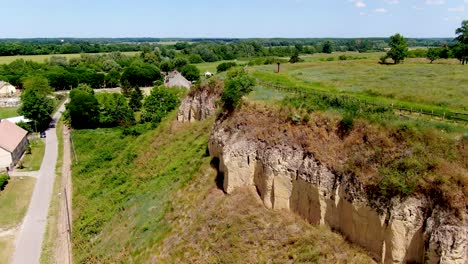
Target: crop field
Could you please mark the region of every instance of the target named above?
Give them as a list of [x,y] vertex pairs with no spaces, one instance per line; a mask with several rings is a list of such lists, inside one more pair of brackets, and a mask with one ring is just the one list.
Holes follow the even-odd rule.
[[[322,54],[304,57],[305,62],[293,64],[282,63],[280,73],[275,73],[277,65],[264,65],[251,68],[252,74],[257,78],[266,82],[278,84],[289,87],[309,89],[324,91],[340,94],[351,94],[365,99],[390,103],[397,105],[401,103],[410,104],[416,108],[420,106],[463,112],[468,112],[468,68],[459,64],[454,60],[439,60],[430,65],[426,59],[407,59],[403,64],[395,65],[382,65],[378,63],[380,57],[383,53],[335,53],[331,54]],[[339,60],[339,55],[346,55],[349,60]]]
[[[61,54],[41,55],[32,55],[12,56],[0,56],[0,65],[3,64],[8,64],[14,61],[14,60],[21,59],[28,61],[34,61],[32,62],[42,63],[46,60],[53,56],[65,57],[68,59],[74,58],[78,58],[83,54],[79,53],[77,54]],[[129,56],[134,55],[138,53],[139,52],[122,52],[122,54],[131,55]],[[87,54],[90,55],[95,55],[99,53],[90,53],[92,54]]]

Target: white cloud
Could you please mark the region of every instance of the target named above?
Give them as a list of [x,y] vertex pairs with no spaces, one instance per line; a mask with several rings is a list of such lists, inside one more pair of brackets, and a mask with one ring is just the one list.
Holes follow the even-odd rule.
[[360,8],[364,8],[366,5],[364,2],[360,1],[356,1],[355,4],[356,7]]
[[424,2],[428,5],[441,5],[445,4],[445,0],[427,0]]
[[362,8],[366,7],[366,4],[361,0],[350,0],[348,1],[354,3],[354,5],[358,8]]
[[388,11],[384,8],[378,8],[374,10],[374,12],[379,13],[385,13]]
[[[398,0],[384,0],[386,3],[391,4],[398,4],[401,2]],[[467,1],[468,1],[468,0],[465,0]]]
[[465,8],[462,4],[461,6],[450,8],[448,8],[448,11],[451,12],[464,12],[465,10]]

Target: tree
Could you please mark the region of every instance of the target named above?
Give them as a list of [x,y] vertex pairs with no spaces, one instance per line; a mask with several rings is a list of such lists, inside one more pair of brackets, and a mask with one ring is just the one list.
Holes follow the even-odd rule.
[[146,97],[143,104],[144,108],[141,118],[142,122],[151,122],[155,124],[160,123],[163,118],[171,111],[173,110],[179,105],[180,101],[176,93],[175,89],[168,89],[162,86],[152,88],[150,95]]
[[299,57],[299,53],[297,52],[293,55],[292,55],[289,61],[291,63],[295,63],[300,62],[303,60]]
[[65,116],[69,121],[72,127],[78,129],[91,128],[95,128],[99,125],[100,111],[99,107],[99,103],[94,95],[88,92],[84,91],[80,89],[73,89],[70,93],[70,102],[66,106],[66,111]]
[[241,69],[234,69],[228,72],[228,77],[225,82],[225,88],[221,97],[221,100],[223,104],[223,108],[229,112],[231,112],[237,108],[240,104],[243,96],[251,92],[255,84],[255,79],[249,76]]
[[217,71],[218,73],[226,71],[233,67],[237,66],[237,63],[235,62],[224,62],[220,64],[217,67]]
[[427,57],[430,61],[431,64],[434,60],[435,60],[439,58],[440,50],[437,48],[429,48],[427,52]]
[[333,51],[333,43],[330,41],[326,41],[324,45],[323,44],[322,52],[325,53],[331,54]]
[[135,63],[126,68],[122,75],[121,79],[122,85],[127,86],[133,87],[140,86],[140,87],[149,86],[153,85],[153,82],[157,80],[161,80],[162,78],[159,68],[153,65],[141,63]]
[[79,84],[76,89],[79,90],[86,92],[90,94],[94,94],[94,90],[88,85],[83,83],[81,84]]
[[134,117],[134,113],[128,104],[126,99],[123,95],[116,93],[101,93],[95,96],[99,104],[99,122],[100,126],[108,127],[123,126],[127,126],[133,124],[135,120]]
[[24,91],[21,95],[22,104],[20,108],[19,113],[34,122],[33,128],[36,132],[43,129],[47,128],[49,122],[52,114],[54,110],[54,103],[53,99],[49,98],[46,93],[36,89],[29,88]]
[[454,39],[458,42],[457,43],[454,48],[454,52],[453,52],[456,58],[460,60],[461,64],[463,65],[468,62],[468,20],[463,20],[465,21],[462,21],[461,27],[456,29],[456,33],[457,37]]
[[46,95],[50,95],[53,91],[53,90],[50,86],[48,81],[46,77],[35,75],[37,76],[31,76],[24,79],[23,83],[23,87],[27,90],[32,90],[36,91],[40,94]]
[[191,54],[190,53],[189,58],[190,63],[194,64],[203,63],[203,61],[202,57],[198,54]]
[[189,64],[189,61],[187,59],[183,58],[179,58],[181,57],[177,58],[176,58],[172,60],[173,68],[178,69],[176,70],[181,71],[185,66]]
[[198,68],[195,66],[190,64],[185,66],[181,69],[181,73],[187,80],[192,81],[196,81],[200,80],[200,72]]
[[130,97],[129,105],[132,109],[135,112],[140,110],[142,106],[142,101],[144,97],[142,92],[140,88],[139,87],[135,87],[135,89],[131,92]]
[[391,49],[387,52],[387,56],[393,60],[394,64],[398,64],[404,60],[408,55],[408,46],[407,42],[402,35],[398,34],[396,34],[390,37],[390,41],[389,45]]
[[173,62],[169,60],[170,61],[165,61],[160,64],[160,67],[161,71],[166,72],[164,73],[168,73],[173,70],[174,70],[175,67],[174,66]]

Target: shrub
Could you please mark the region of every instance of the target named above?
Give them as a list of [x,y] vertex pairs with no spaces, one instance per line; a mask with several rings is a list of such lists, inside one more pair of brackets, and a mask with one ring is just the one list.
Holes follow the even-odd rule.
[[241,100],[243,96],[251,92],[253,87],[255,84],[255,79],[251,77],[247,76],[247,75],[242,69],[236,69],[228,73],[228,78],[225,82],[225,88],[221,98],[222,103],[225,110],[232,111],[240,105]]
[[0,191],[4,189],[7,184],[9,180],[9,176],[7,175],[1,174],[0,177]]
[[226,71],[238,65],[237,64],[236,62],[226,62],[219,64],[217,67],[217,71],[218,73]]
[[344,55],[341,55],[339,56],[339,60],[344,61],[342,60],[346,60],[349,58],[347,56],[343,54]]

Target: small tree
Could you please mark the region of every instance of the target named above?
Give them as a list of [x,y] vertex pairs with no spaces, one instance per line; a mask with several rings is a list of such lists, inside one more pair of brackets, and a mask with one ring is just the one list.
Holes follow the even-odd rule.
[[454,39],[458,42],[454,48],[454,52],[453,52],[456,58],[460,60],[461,64],[463,65],[468,62],[468,20],[463,20],[465,21],[462,21],[461,27],[456,29],[456,33],[457,37]]
[[303,60],[299,57],[299,53],[297,52],[295,52],[294,55],[292,55],[289,61],[289,62],[294,64],[295,63],[301,62]]
[[72,127],[77,129],[88,128],[94,128],[98,126],[99,122],[99,117],[100,113],[99,104],[95,96],[92,94],[83,90],[75,89],[70,92],[70,102],[66,106],[66,110],[65,116],[69,121]]
[[151,122],[154,124],[158,124],[168,113],[176,108],[180,102],[175,89],[168,89],[163,86],[158,86],[160,87],[155,87],[151,90],[151,94],[145,98],[143,106],[144,108],[142,115],[141,122]]
[[234,69],[228,72],[228,77],[225,82],[225,88],[223,93],[221,97],[221,100],[223,104],[224,109],[231,112],[237,108],[240,104],[243,96],[251,92],[255,84],[255,79],[249,76],[241,69]]
[[333,51],[333,43],[330,41],[326,41],[324,45],[323,44],[322,52],[325,53],[331,54]]
[[43,129],[47,127],[54,109],[54,100],[48,97],[51,93],[52,89],[49,85],[47,79],[41,76],[35,76],[28,78],[24,81],[24,85],[25,89],[21,96],[22,104],[18,112],[34,122],[33,128],[36,132]]
[[393,60],[394,64],[398,64],[404,60],[408,55],[408,46],[407,42],[402,35],[398,34],[396,34],[390,37],[390,41],[389,45],[391,49],[388,51],[387,56]]
[[427,57],[430,61],[430,63],[434,63],[432,62],[440,57],[439,56],[440,50],[436,48],[429,48],[427,52]]
[[199,69],[195,66],[190,64],[188,64],[181,69],[181,73],[187,80],[192,81],[196,81],[200,80],[200,73]]
[[132,109],[135,112],[140,110],[142,106],[142,101],[144,97],[142,92],[140,88],[139,87],[135,87],[135,89],[131,92],[130,97],[129,105]]

